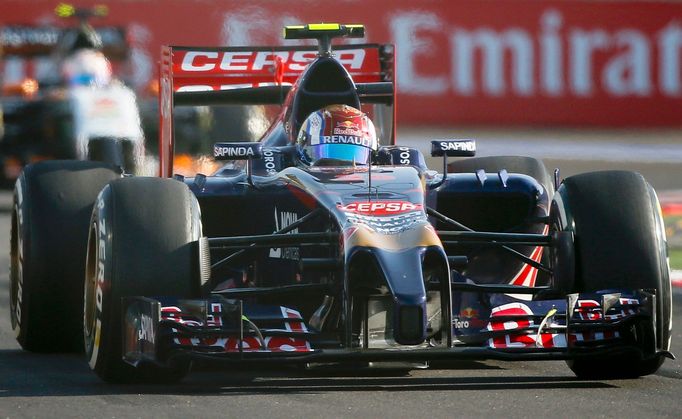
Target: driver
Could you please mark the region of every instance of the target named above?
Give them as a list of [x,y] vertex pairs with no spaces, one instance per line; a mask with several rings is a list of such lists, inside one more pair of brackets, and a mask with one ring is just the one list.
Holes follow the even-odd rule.
[[111,83],[112,77],[112,72],[111,65],[103,53],[94,50],[80,49],[65,59],[62,65],[62,73],[67,84],[74,86],[89,86],[104,87]]
[[378,149],[378,143],[374,126],[368,116],[356,108],[345,105],[329,105],[310,114],[303,123],[297,139],[297,147],[300,159],[303,164],[311,166],[346,166],[367,165],[371,163],[372,154]]

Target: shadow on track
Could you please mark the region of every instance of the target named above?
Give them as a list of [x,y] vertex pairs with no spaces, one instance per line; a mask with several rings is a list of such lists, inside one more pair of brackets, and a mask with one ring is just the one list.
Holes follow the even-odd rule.
[[[405,370],[363,369],[323,369],[304,370],[299,368],[210,370],[203,368],[193,372],[181,383],[170,385],[113,385],[102,382],[91,372],[81,355],[59,354],[37,354],[16,350],[0,350],[0,399],[8,397],[81,396],[94,395],[159,394],[194,395],[289,394],[317,394],[331,392],[366,391],[393,391],[397,392],[459,390],[553,389],[590,388],[612,388],[617,386],[601,382],[582,381],[572,377],[560,376],[486,376],[481,373],[487,369],[501,369],[476,362],[454,362],[438,368],[446,368],[442,377],[419,377],[417,372],[411,373]],[[455,376],[465,370],[467,376]]]

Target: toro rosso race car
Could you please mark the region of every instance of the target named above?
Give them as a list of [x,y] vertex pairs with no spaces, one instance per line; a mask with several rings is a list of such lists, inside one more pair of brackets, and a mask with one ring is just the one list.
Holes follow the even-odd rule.
[[0,55],[5,59],[2,100],[0,104],[4,112],[4,132],[0,137],[0,182],[15,181],[24,165],[41,160],[57,158],[104,160],[121,166],[131,173],[140,165],[144,149],[144,140],[136,98],[133,91],[112,75],[112,59],[115,63],[126,60],[129,50],[124,29],[116,27],[101,27],[96,30],[87,22],[90,18],[107,15],[106,7],[98,6],[91,9],[81,9],[61,3],[55,11],[60,18],[79,20],[69,28],[21,26],[4,26],[0,32]]
[[[164,48],[161,65],[160,178],[122,177],[104,163],[53,161],[29,166],[16,184],[12,229],[11,286],[12,323],[23,348],[40,352],[84,348],[91,368],[105,381],[168,380],[183,378],[194,360],[222,363],[353,364],[387,361],[412,363],[455,359],[564,360],[579,377],[634,377],[654,373],[670,353],[671,295],[665,235],[657,197],[651,186],[637,173],[616,171],[580,174],[560,181],[557,170],[551,177],[540,161],[524,157],[472,157],[477,149],[473,140],[438,139],[431,142],[431,155],[443,158],[443,171],[428,170],[420,150],[394,145],[395,86],[392,45],[358,44],[332,47],[332,38],[365,36],[362,25],[314,24],[285,27],[286,39],[317,39],[317,50],[306,47]],[[212,175],[174,176],[173,110],[175,106],[223,104],[282,105],[279,113],[259,143],[215,143],[212,155],[197,156],[197,161],[221,162]]]

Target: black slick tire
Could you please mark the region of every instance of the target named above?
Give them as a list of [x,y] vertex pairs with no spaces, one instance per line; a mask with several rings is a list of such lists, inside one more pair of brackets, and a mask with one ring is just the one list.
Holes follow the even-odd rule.
[[111,183],[101,192],[94,207],[90,228],[86,273],[84,331],[87,357],[90,366],[99,377],[108,382],[171,382],[180,379],[188,372],[189,363],[182,363],[165,369],[151,364],[133,367],[122,360],[123,339],[121,298],[130,296],[196,298],[200,291],[199,259],[196,244],[201,235],[201,226],[198,202],[186,185],[175,180],[141,177],[121,179]]
[[[624,171],[607,171],[581,174],[565,179],[557,194],[561,196],[569,220],[574,226],[576,267],[575,292],[586,292],[611,289],[653,289],[656,293],[657,318],[656,335],[647,338],[656,340],[656,347],[665,350],[669,350],[672,312],[671,287],[667,257],[667,248],[660,207],[654,190],[639,173]],[[603,358],[584,358],[569,361],[568,365],[579,378],[622,378],[637,377],[655,373],[663,362],[663,357],[645,360],[626,355]]]
[[100,190],[110,181],[121,176],[112,166],[98,162],[76,161],[47,161],[28,165],[15,184],[10,243],[10,304],[12,328],[20,345],[26,350],[38,352],[63,352],[83,350],[82,322],[83,294],[82,288],[89,223],[93,204]]

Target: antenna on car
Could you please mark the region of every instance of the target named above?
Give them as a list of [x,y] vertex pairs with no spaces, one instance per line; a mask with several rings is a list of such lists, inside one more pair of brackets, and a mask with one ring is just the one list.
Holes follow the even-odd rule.
[[65,32],[58,42],[58,50],[63,54],[68,54],[82,48],[90,48],[100,50],[103,48],[103,42],[100,36],[90,24],[90,19],[94,17],[107,17],[109,10],[107,5],[96,5],[91,8],[79,8],[67,3],[61,3],[56,6],[54,11],[57,16],[64,19],[76,18],[79,23],[78,27]]
[[341,37],[350,38],[364,38],[365,34],[365,30],[364,25],[358,24],[318,23],[320,24],[292,25],[284,27],[284,39],[318,39],[318,56],[323,57],[327,57],[332,56],[332,39]]

